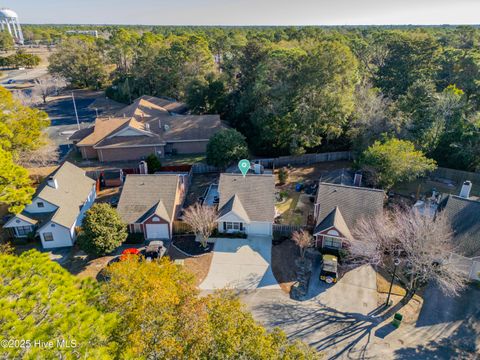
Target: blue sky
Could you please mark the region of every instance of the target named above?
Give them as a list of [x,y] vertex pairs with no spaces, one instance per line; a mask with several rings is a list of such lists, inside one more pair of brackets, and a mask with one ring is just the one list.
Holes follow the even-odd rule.
[[96,24],[145,24],[168,25],[180,24],[203,25],[325,25],[368,24],[480,24],[480,0],[307,0],[135,0],[0,0],[0,7],[7,7],[17,11],[22,23],[73,23]]

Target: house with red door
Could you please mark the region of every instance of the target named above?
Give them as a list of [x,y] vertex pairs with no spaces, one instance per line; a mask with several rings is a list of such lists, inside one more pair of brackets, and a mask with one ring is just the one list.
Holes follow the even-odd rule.
[[386,196],[383,190],[360,187],[320,182],[315,203],[314,214],[316,224],[313,233],[316,247],[334,251],[343,248],[352,238],[352,233],[357,222],[361,217],[368,218],[378,216],[382,212]]
[[124,222],[128,225],[128,229],[130,233],[143,234],[146,240],[167,240],[172,238],[173,223],[179,212],[184,199],[186,188],[186,177],[178,174],[162,174],[140,175],[135,174],[131,175],[127,175],[118,204],[117,211]]

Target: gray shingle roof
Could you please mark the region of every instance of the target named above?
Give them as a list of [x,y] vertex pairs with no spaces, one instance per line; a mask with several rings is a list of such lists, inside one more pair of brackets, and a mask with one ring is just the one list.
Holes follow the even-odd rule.
[[470,199],[466,199],[455,195],[450,195],[440,203],[439,209],[447,218],[451,223],[452,228],[454,232],[454,239],[456,244],[461,248],[458,250],[466,256],[480,256],[480,201]]
[[[273,222],[275,214],[275,205],[274,194],[275,184],[273,175],[248,175],[244,177],[237,174],[221,174],[220,177],[218,192],[219,192],[219,213],[224,215],[229,208],[240,209],[240,205],[244,210],[250,221]],[[236,199],[232,199],[236,195]]]
[[316,227],[316,232],[321,232],[326,230],[334,226],[345,238],[349,239],[353,239],[350,230],[347,225],[339,208],[335,207]]
[[317,220],[317,224],[314,233],[321,231],[319,226],[326,217],[338,206],[349,230],[353,231],[356,223],[360,218],[365,217],[367,218],[375,216],[382,212],[384,203],[385,195],[383,190],[326,183],[325,183],[321,182],[318,189],[316,204],[320,204]]
[[179,181],[179,176],[174,174],[160,174],[158,175],[127,175],[120,198],[117,210],[120,216],[125,223],[130,224],[143,221],[151,214],[158,213],[158,215],[167,213],[168,217],[164,220],[172,221],[174,217],[175,207],[175,199]]
[[56,189],[48,185],[46,180],[38,187],[34,198],[38,197],[58,207],[54,213],[50,220],[56,223],[69,228],[75,223],[81,208],[87,199],[96,181],[86,176],[85,171],[66,161],[54,172],[49,176],[54,178],[57,182],[58,186]]

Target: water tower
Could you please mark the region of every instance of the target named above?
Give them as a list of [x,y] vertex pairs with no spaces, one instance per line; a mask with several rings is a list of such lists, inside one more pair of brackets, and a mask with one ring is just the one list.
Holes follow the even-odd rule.
[[13,10],[5,8],[1,8],[0,11],[0,26],[2,31],[8,31],[15,41],[15,42],[19,44],[23,44],[24,42],[23,34],[21,28],[18,18],[18,16]]

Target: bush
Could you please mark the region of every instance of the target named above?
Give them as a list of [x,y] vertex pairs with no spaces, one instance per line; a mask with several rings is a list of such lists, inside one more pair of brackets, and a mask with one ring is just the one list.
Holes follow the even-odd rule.
[[284,168],[280,168],[278,174],[278,176],[280,184],[285,184],[288,179],[288,171]]
[[153,174],[161,169],[161,163],[156,154],[151,154],[146,158],[146,162],[148,167],[148,172],[149,174]]
[[143,233],[129,233],[125,241],[126,244],[142,244],[145,242],[145,238]]
[[212,234],[211,237],[212,238],[220,237],[223,238],[247,238],[247,234],[246,234],[242,232],[224,233],[218,231],[218,229],[215,229]]
[[121,220],[117,212],[109,204],[103,203],[97,203],[92,206],[92,208],[87,211],[82,224],[82,230],[78,238],[79,247],[89,254],[100,256],[110,253],[123,243],[127,238],[128,234],[126,225]]

